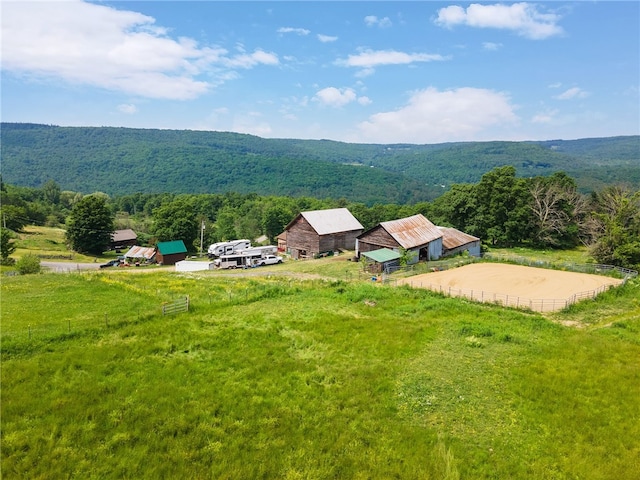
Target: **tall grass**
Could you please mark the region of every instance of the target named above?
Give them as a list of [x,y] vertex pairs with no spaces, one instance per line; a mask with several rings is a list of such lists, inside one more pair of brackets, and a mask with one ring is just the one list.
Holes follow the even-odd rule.
[[[99,272],[92,274],[6,278],[2,283],[2,470],[4,478],[520,478],[634,478],[640,446],[637,399],[640,395],[640,319],[631,317],[610,328],[570,329],[540,315],[469,302],[424,291],[334,280],[297,281],[284,277],[244,277],[163,273],[140,275]],[[29,324],[78,322],[105,315],[133,317],[130,321],[39,338],[5,336],[5,324],[15,331]],[[158,308],[161,302],[189,294],[193,309],[188,313],[162,318]],[[629,305],[634,292],[630,289],[592,308],[604,312],[612,305]]]

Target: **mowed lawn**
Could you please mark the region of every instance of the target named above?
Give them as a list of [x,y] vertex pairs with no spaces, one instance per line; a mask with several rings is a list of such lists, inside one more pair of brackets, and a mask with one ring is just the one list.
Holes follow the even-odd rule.
[[[442,479],[537,478],[636,479],[640,466],[640,289],[638,280],[553,317],[444,297],[424,290],[345,281],[301,281],[283,277],[248,278],[160,272],[144,275],[98,272],[83,274],[7,277],[2,280],[2,399],[2,478],[137,478],[281,478],[288,479],[363,478]],[[159,306],[189,294],[191,312],[163,318]],[[580,329],[560,325],[566,318],[578,324],[582,315],[591,319]]]

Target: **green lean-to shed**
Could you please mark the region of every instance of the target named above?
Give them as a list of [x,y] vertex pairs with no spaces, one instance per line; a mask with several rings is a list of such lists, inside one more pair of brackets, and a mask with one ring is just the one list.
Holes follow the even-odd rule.
[[367,270],[371,273],[377,273],[393,271],[399,267],[401,254],[399,252],[386,248],[361,253],[366,258]]

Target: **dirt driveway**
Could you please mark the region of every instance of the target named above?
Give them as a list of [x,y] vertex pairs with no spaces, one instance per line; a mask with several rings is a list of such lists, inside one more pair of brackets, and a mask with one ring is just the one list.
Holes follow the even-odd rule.
[[408,284],[414,287],[426,288],[456,296],[462,296],[481,301],[502,303],[510,306],[527,307],[540,312],[558,310],[582,299],[591,298],[611,287],[622,284],[622,280],[604,276],[546,269],[506,264],[476,263],[453,269],[408,277],[397,281],[398,285]]

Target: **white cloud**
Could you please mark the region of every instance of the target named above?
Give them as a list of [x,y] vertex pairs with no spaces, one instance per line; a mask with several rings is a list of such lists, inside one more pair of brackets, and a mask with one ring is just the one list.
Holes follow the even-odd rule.
[[482,43],[483,49],[490,51],[494,51],[498,50],[502,47],[502,43],[487,42]]
[[414,93],[406,105],[394,111],[377,113],[358,125],[360,141],[379,143],[433,143],[458,140],[478,140],[483,138],[490,127],[501,126],[511,126],[518,121],[508,97],[502,93],[484,89],[466,87],[453,90],[439,91],[434,88],[428,88]]
[[356,102],[362,106],[366,106],[372,103],[372,100],[366,96],[358,96],[353,88],[344,88],[328,87],[318,91],[313,98],[313,100],[323,105],[338,108],[353,102]]
[[136,105],[130,104],[121,104],[116,108],[122,113],[128,114],[130,115],[134,114],[138,112],[138,109]]
[[364,17],[364,23],[369,27],[374,27],[376,26],[382,28],[387,28],[392,26],[391,20],[387,17],[379,18],[373,15],[368,16]]
[[221,63],[233,68],[238,67],[248,69],[260,64],[267,65],[278,65],[279,61],[277,55],[272,53],[261,50],[257,50],[250,54],[244,54],[231,58],[224,59]]
[[[72,84],[83,84],[151,98],[190,99],[200,96],[215,86],[236,76],[229,68],[250,68],[259,64],[274,65],[279,64],[274,54],[257,50],[253,53],[230,57],[225,49],[217,47],[200,47],[195,40],[183,37],[171,38],[167,29],[156,26],[154,18],[136,12],[75,0],[61,2],[40,2],[36,10],[32,2],[2,2],[2,66],[4,71],[41,80],[59,79]],[[206,74],[214,74],[205,81],[198,77]]]
[[287,33],[293,33],[301,36],[305,36],[309,34],[310,30],[302,28],[286,27],[282,27],[277,30],[277,32],[282,34]]
[[349,55],[346,60],[337,60],[336,64],[349,67],[371,68],[383,65],[389,65],[410,64],[416,62],[420,62],[441,61],[447,59],[439,54],[413,53],[408,53],[391,50],[380,50],[376,51],[370,50],[366,50],[356,55]]
[[318,34],[317,37],[319,41],[323,43],[327,43],[334,42],[338,40],[338,37],[336,36],[332,36],[320,34]]
[[354,90],[350,88],[345,88],[339,89],[335,87],[328,87],[318,91],[315,95],[313,99],[324,105],[335,107],[341,107],[356,100],[357,96]]
[[589,93],[585,91],[578,87],[573,87],[554,97],[555,99],[562,100],[567,100],[585,98],[589,96]]
[[562,29],[558,24],[560,16],[553,13],[541,13],[535,4],[522,2],[510,5],[498,4],[491,5],[483,4],[471,4],[466,10],[462,7],[454,5],[440,9],[435,23],[444,27],[452,27],[458,25],[465,25],[473,27],[502,29],[514,31],[523,36],[532,39],[543,39],[564,33]]
[[559,112],[557,109],[545,110],[547,111],[540,112],[535,115],[531,118],[532,123],[543,124],[550,124],[554,122]]

